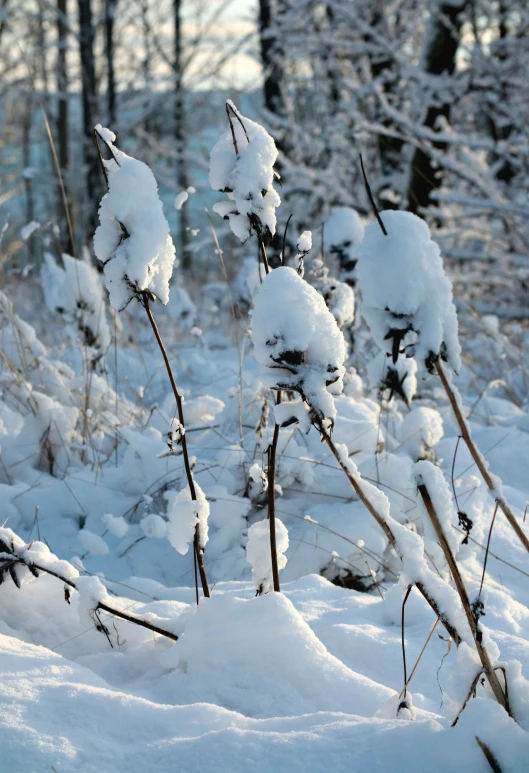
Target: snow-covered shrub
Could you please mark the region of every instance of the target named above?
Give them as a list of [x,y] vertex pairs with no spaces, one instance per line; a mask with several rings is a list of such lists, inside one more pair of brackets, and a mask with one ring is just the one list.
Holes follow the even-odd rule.
[[77,260],[66,254],[61,255],[64,268],[57,264],[51,253],[44,253],[44,261],[41,271],[42,285],[47,306],[52,311],[62,314],[66,322],[74,322],[82,337],[85,345],[96,350],[96,357],[103,355],[110,345],[111,337],[106,315],[105,304],[103,297],[103,290],[99,281],[97,272],[89,263],[87,259]]
[[279,267],[266,276],[259,291],[255,297],[251,318],[255,355],[262,368],[262,379],[267,387],[277,390],[292,390],[298,392],[319,420],[329,427],[334,425],[336,414],[333,395],[341,393],[343,386],[345,345],[343,336],[320,294],[290,267]]
[[347,284],[354,286],[356,279],[355,269],[358,258],[358,249],[364,235],[364,227],[356,210],[348,207],[336,207],[331,213],[324,226],[324,246],[326,251],[337,257],[340,265],[341,277]]
[[[252,568],[252,578],[258,594],[270,592],[273,588],[273,581],[270,548],[270,529],[268,520],[264,519],[253,524],[248,530],[248,541],[246,549],[247,558]],[[276,549],[278,569],[280,571],[287,565],[287,559],[285,555],[289,545],[288,532],[281,520],[275,517],[276,539]]]
[[104,138],[112,154],[112,158],[104,163],[108,178],[108,191],[101,201],[99,212],[100,224],[94,235],[94,248],[97,258],[103,263],[106,285],[109,292],[111,305],[118,311],[124,309],[133,298],[144,292],[158,299],[166,306],[169,298],[169,284],[175,259],[175,250],[159,196],[157,184],[152,172],[146,164],[127,155],[114,145],[115,135],[107,129],[102,129],[99,125],[95,128]]
[[439,247],[433,240],[425,221],[410,213],[399,211],[384,211],[383,221],[387,231],[385,236],[376,220],[367,227],[359,252],[359,258],[356,270],[363,297],[362,313],[378,346],[392,356],[395,364],[401,352],[416,358],[420,366],[430,371],[439,357],[444,360],[458,373],[460,366],[460,347],[458,339],[458,323],[452,296],[452,285],[445,273]]
[[276,218],[275,211],[280,203],[280,197],[273,187],[274,175],[273,166],[276,160],[278,152],[273,139],[262,126],[241,115],[230,100],[227,104],[230,127],[221,137],[211,151],[209,179],[212,189],[227,194],[228,199],[214,205],[214,211],[229,222],[232,231],[242,243],[248,239],[252,231],[267,238],[276,232]]

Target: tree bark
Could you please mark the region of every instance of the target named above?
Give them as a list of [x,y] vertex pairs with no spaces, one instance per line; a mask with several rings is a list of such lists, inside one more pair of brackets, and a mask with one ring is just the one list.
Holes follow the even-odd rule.
[[[177,154],[177,164],[176,173],[178,192],[184,192],[189,186],[189,181],[185,151],[185,140],[186,130],[183,79],[182,33],[181,24],[182,0],[173,0],[174,30],[174,57],[175,97],[174,123]],[[189,222],[187,205],[185,202],[178,212],[179,228],[179,245],[183,269],[188,272],[192,266],[191,255],[189,251]]]
[[[68,32],[67,25],[67,0],[57,0],[57,27],[58,45],[57,72],[57,122],[58,156],[66,197],[70,211],[70,217],[73,217],[71,202],[68,192],[68,174],[70,166],[69,141],[68,79],[66,54],[67,50],[66,40]],[[73,256],[75,250],[70,237],[66,214],[63,209],[65,205],[60,188],[58,194],[58,210],[61,214],[59,218],[62,250]]]
[[[263,87],[265,108],[271,113],[282,119],[286,118],[286,111],[283,93],[284,76],[283,67],[283,53],[277,37],[274,33],[274,26],[284,7],[284,3],[279,0],[259,0],[259,29],[261,56],[264,79]],[[280,135],[275,138],[277,147],[283,152],[285,148],[284,137]]]
[[107,111],[109,126],[113,129],[116,123],[116,93],[114,63],[114,22],[118,0],[106,0],[105,5],[105,18],[104,22],[105,28],[105,51],[107,66]]
[[86,189],[88,201],[87,206],[88,210],[86,226],[88,234],[92,235],[97,224],[97,211],[100,195],[98,159],[93,147],[93,132],[97,110],[95,65],[94,56],[94,29],[92,21],[92,15],[91,0],[78,0],[79,20],[79,36],[81,67],[82,91],[83,135],[84,133],[83,153],[86,172]]

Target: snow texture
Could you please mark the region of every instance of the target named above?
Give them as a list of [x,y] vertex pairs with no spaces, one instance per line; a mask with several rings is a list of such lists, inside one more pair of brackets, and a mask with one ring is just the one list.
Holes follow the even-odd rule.
[[332,426],[336,418],[336,410],[333,395],[341,393],[343,386],[345,347],[343,336],[320,294],[303,279],[291,267],[279,267],[266,276],[255,298],[251,318],[255,355],[262,368],[262,379],[269,388],[298,391],[319,419]]
[[232,102],[227,102],[237,148],[235,152],[231,128],[227,130],[213,148],[211,152],[209,180],[213,189],[227,194],[228,199],[214,205],[214,211],[229,222],[231,229],[242,243],[248,239],[252,230],[259,234],[274,235],[276,228],[276,218],[275,211],[281,200],[273,186],[274,176],[273,168],[278,153],[273,139],[262,126],[241,115]]
[[416,358],[420,367],[432,371],[434,360],[440,357],[446,360],[456,373],[461,367],[457,317],[452,296],[452,286],[445,273],[439,247],[431,238],[429,229],[424,220],[408,212],[396,211],[384,211],[383,221],[388,233],[384,235],[377,221],[369,224],[360,248],[356,271],[363,296],[362,313],[378,346],[391,355],[395,363],[401,350]]
[[[175,250],[159,196],[157,184],[153,174],[147,165],[127,155],[107,140],[112,153],[112,159],[104,162],[108,177],[109,189],[101,201],[99,209],[99,225],[94,236],[94,248],[97,258],[103,263],[106,285],[109,292],[111,305],[118,311],[124,309],[130,301],[143,291],[152,295],[166,305],[169,299],[169,284],[175,260]],[[95,129],[101,133],[99,124]],[[114,135],[107,130],[107,136]]]

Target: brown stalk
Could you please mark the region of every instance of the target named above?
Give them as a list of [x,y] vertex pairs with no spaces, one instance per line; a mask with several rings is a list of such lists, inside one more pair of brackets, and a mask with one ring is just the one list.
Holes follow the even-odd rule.
[[505,498],[498,495],[492,479],[476,446],[472,440],[467,422],[460,409],[453,390],[449,383],[440,360],[435,363],[436,369],[449,400],[463,439],[482,477],[490,491],[494,494],[495,500],[502,511],[524,547],[529,553],[529,540],[521,528]]
[[490,767],[494,773],[503,773],[502,769],[488,745],[481,741],[479,737],[475,736],[477,742],[486,758],[488,762]]
[[424,503],[426,510],[434,528],[439,544],[443,552],[451,573],[473,636],[477,652],[494,695],[499,704],[505,709],[510,716],[512,715],[506,695],[499,681],[486,648],[482,641],[481,632],[479,631],[477,618],[471,607],[471,603],[456,560],[446,538],[431,498],[425,484],[421,483],[418,488]]
[[[175,399],[177,407],[178,417],[181,427],[185,429],[183,406],[182,398],[177,387],[167,353],[149,305],[149,296],[145,291],[142,295],[142,304],[145,309],[159,347],[162,354]],[[199,571],[203,592],[205,597],[211,597],[204,565],[203,550],[200,545],[200,527],[197,522],[195,529],[194,544],[194,548]],[[185,430],[181,436],[181,441],[184,464],[187,479],[192,501],[197,501],[196,492],[189,457]]]
[[[270,537],[271,558],[272,568],[273,588],[275,592],[280,592],[279,569],[278,571],[276,534],[275,511],[275,482],[276,460],[277,448],[279,433],[279,425],[275,423],[272,441],[268,449],[268,513]],[[281,403],[281,392],[278,390],[276,401],[277,406]]]

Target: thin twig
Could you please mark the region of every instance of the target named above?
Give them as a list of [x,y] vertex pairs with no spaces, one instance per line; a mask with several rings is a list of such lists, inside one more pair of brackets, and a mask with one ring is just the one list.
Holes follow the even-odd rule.
[[[272,570],[273,588],[275,592],[280,592],[280,586],[277,556],[276,530],[275,513],[275,482],[276,460],[277,448],[279,433],[279,426],[277,421],[274,426],[273,438],[268,450],[268,513],[270,540]],[[282,397],[281,391],[277,391],[276,405],[280,405]]]
[[377,220],[384,235],[389,235],[385,227],[377,208],[366,174],[363,162],[362,154],[360,154],[360,163],[366,191],[374,214]]

